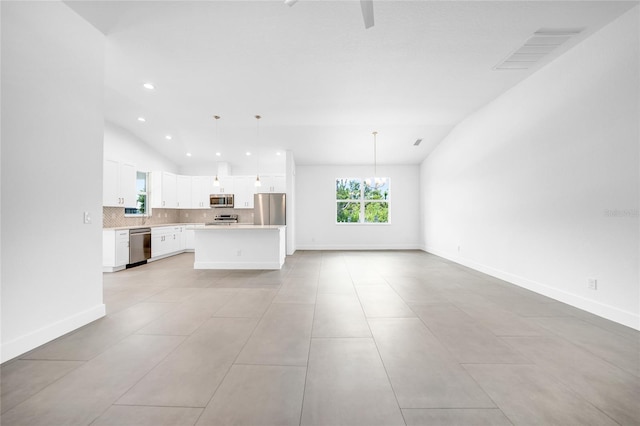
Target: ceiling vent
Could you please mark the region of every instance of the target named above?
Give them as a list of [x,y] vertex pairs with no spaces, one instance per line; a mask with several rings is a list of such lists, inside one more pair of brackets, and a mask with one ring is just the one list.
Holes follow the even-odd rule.
[[421,138],[419,139],[417,139],[414,143],[413,145],[415,146],[419,146],[421,144],[422,140]]
[[560,30],[548,30],[542,29],[537,31],[520,47],[511,53],[503,60],[493,67],[494,70],[525,70],[530,68],[542,60],[547,55],[563,44],[582,32],[582,29]]

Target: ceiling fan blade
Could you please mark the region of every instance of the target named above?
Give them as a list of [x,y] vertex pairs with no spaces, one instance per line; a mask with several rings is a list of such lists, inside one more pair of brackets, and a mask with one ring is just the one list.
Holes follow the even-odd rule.
[[360,0],[361,8],[365,26],[365,29],[367,29],[374,26],[374,17],[373,4],[373,0]]

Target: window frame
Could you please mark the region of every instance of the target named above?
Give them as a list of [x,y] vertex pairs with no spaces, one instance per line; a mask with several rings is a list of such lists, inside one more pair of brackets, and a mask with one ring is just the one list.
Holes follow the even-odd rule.
[[[149,203],[149,194],[150,174],[149,172],[137,170],[136,173],[136,182],[138,179],[138,174],[145,174],[145,191],[140,191],[136,193],[136,196],[145,195],[145,213],[126,213],[127,208],[125,208],[125,212],[124,217],[151,217],[151,207]],[[137,204],[137,198],[136,201]]]
[[[391,225],[391,177],[384,177],[378,176],[376,177],[338,177],[334,179],[334,195],[335,199],[334,214],[335,225],[346,225],[369,226],[367,225],[380,226]],[[365,188],[367,179],[385,179],[388,190],[388,195],[386,199],[369,199],[365,198]],[[357,222],[339,222],[337,215],[337,205],[342,202],[350,202],[359,203],[359,217]],[[366,207],[367,203],[387,203],[387,222],[366,222]],[[340,181],[344,181],[348,182],[353,181],[358,181],[360,186],[359,190],[360,194],[358,198],[337,199],[337,183]]]

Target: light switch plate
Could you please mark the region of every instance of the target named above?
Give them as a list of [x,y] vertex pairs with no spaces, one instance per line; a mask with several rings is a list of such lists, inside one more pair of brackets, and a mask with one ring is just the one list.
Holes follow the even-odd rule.
[[85,211],[84,214],[84,224],[90,224],[92,223],[92,219],[90,213],[90,212]]
[[588,289],[593,290],[597,290],[597,279],[595,278],[587,278],[587,281]]

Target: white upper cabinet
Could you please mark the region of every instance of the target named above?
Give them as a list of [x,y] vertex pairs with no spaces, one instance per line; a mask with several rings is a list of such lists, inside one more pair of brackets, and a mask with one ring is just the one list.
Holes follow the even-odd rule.
[[215,193],[213,185],[213,177],[207,176],[193,176],[191,183],[191,208],[209,208],[210,204],[209,198],[210,194]]
[[135,208],[137,203],[136,178],[136,166],[132,164],[120,162],[112,160],[105,160],[103,172],[103,206],[124,207]]
[[192,176],[187,176],[179,175],[176,177],[177,193],[177,208],[191,208],[192,188]]
[[177,179],[176,175],[168,172],[151,172],[151,206],[154,208],[178,208],[177,191]]
[[[235,180],[233,176],[219,176],[218,178],[220,185],[218,186],[212,186],[212,190],[209,194],[234,194],[234,182]],[[212,180],[212,185],[215,178],[215,176]]]
[[286,193],[286,179],[284,175],[267,175],[263,176],[259,176],[262,184],[258,189],[259,193]]
[[250,209],[254,208],[254,194],[256,193],[255,180],[256,180],[255,176],[234,176],[234,208],[239,209]]

